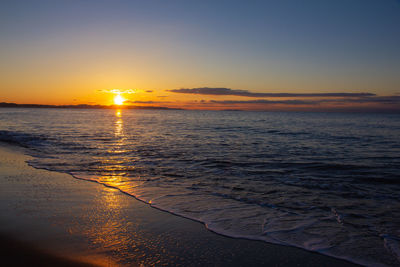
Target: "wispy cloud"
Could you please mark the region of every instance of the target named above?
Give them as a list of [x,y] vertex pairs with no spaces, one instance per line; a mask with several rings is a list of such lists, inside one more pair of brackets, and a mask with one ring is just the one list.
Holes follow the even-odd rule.
[[126,103],[130,104],[161,104],[170,103],[172,102],[164,101],[132,101],[128,100],[123,103],[128,104]]
[[207,103],[224,104],[228,105],[233,104],[278,104],[297,105],[314,105],[318,103],[318,101],[295,100],[289,100],[275,101],[260,99],[256,99],[258,100],[251,100],[245,101],[247,100],[242,101],[238,100],[239,101],[233,100],[225,100],[221,101],[215,100],[211,100],[208,102],[200,102],[203,103]]
[[136,92],[136,90],[132,89],[123,89],[125,90],[119,89],[101,89],[103,90],[98,90],[98,91],[106,93],[121,94],[132,94]]
[[350,98],[330,99],[308,100],[300,100],[296,99],[288,100],[284,100],[278,101],[261,99],[253,100],[211,100],[205,103],[223,104],[225,105],[240,104],[274,104],[297,105],[319,105],[325,103],[333,103],[341,104],[339,103],[348,104],[352,103],[365,104],[378,104],[399,105],[400,108],[400,96],[395,95],[393,96],[380,96],[368,97]]
[[400,96],[394,95],[392,96],[380,96],[365,98],[356,98],[338,99],[334,100],[330,99],[322,100],[319,102],[335,102],[354,103],[362,103],[391,104],[400,104]]
[[255,97],[366,97],[377,96],[372,93],[259,93],[253,92],[246,90],[242,90],[226,88],[217,88],[203,87],[201,88],[194,88],[188,89],[190,88],[172,89],[166,91],[177,93],[188,94],[209,95],[234,96]]

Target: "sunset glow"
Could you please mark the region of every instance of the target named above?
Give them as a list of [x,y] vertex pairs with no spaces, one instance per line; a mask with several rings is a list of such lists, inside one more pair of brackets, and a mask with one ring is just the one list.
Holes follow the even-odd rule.
[[[367,110],[400,110],[400,52],[400,36],[397,31],[400,26],[400,2],[372,1],[367,5],[363,0],[347,1],[343,0],[301,5],[294,1],[261,1],[251,5],[240,1],[234,4],[192,2],[122,1],[117,3],[90,1],[61,1],[49,6],[44,2],[36,7],[12,1],[7,2],[0,13],[2,44],[0,48],[0,102],[22,104],[55,105],[86,105],[152,107],[209,110]],[[54,20],[59,15],[57,24],[47,23]],[[372,19],[376,14],[378,9],[380,18]],[[278,96],[288,94],[285,98]]]

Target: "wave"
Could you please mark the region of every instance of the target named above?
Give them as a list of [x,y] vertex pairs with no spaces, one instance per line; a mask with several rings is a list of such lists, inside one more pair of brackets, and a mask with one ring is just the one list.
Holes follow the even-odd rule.
[[16,132],[12,131],[0,130],[0,141],[17,145],[23,147],[36,148],[34,147],[41,146],[45,146],[47,142],[48,144],[49,139],[47,136],[43,135],[38,135],[30,134],[22,132]]
[[366,265],[398,265],[398,259],[400,213],[397,209],[400,197],[398,139],[388,126],[382,134],[380,126],[359,132],[356,122],[337,125],[343,119],[325,122],[325,118],[313,123],[313,128],[304,118],[297,120],[281,115],[279,122],[266,118],[253,119],[249,114],[241,114],[247,119],[239,121],[216,116],[192,118],[198,113],[175,112],[164,115],[160,113],[126,113],[121,128],[116,127],[114,115],[98,110],[103,116],[89,117],[95,113],[74,113],[68,124],[52,113],[52,118],[40,120],[40,127],[21,123],[0,132],[0,140],[30,148],[33,158],[29,163],[33,167],[68,173],[79,179],[92,181],[115,188],[156,208],[203,223],[210,230],[223,235],[264,241],[278,244],[294,246]]
[[[337,224],[340,228],[345,225],[359,228],[361,224],[353,224],[347,220],[351,215],[339,213],[334,207],[326,207],[325,216],[317,217],[306,217],[299,213],[294,213],[272,204],[265,204],[259,205],[254,201],[217,194],[211,194],[217,198],[211,199],[200,194],[196,195],[191,192],[181,192],[177,194],[148,194],[148,190],[140,190],[135,192],[134,187],[119,186],[100,180],[97,176],[78,174],[71,172],[66,172],[77,179],[94,182],[116,189],[123,193],[147,204],[155,208],[172,214],[203,223],[208,230],[227,237],[261,241],[281,245],[297,247],[366,266],[390,266],[374,260],[347,256],[345,251],[340,248],[341,243],[351,242],[351,237],[346,238],[342,237],[335,241],[330,239],[333,233],[323,233],[333,226],[331,226],[323,231],[318,230],[318,234],[307,234],[303,232],[319,228],[324,224]],[[384,242],[384,248],[398,258],[399,239],[395,236],[383,235],[378,232],[374,235]],[[30,162],[31,167],[52,170],[51,167],[38,166]],[[188,207],[194,203],[199,209]],[[363,225],[368,230],[374,225]],[[227,202],[221,201],[221,197],[229,201]],[[339,252],[331,252],[339,249]],[[265,208],[270,209],[267,213]],[[340,232],[334,231],[336,235]],[[220,204],[215,207],[215,203]],[[257,204],[258,208],[253,205]]]

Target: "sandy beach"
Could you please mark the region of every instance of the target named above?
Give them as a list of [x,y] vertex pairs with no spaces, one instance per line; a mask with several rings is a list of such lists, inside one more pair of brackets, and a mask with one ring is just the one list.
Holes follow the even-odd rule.
[[356,266],[348,262],[296,248],[276,245],[256,241],[228,238],[211,232],[205,228],[203,224],[158,210],[119,191],[96,183],[79,180],[67,174],[32,168],[25,162],[31,158],[24,154],[24,149],[7,144],[0,144],[0,232],[2,260],[10,266],[25,266],[29,265],[44,266],[84,266],[88,265],[111,266],[158,266],[162,265],[177,266],[329,266]]

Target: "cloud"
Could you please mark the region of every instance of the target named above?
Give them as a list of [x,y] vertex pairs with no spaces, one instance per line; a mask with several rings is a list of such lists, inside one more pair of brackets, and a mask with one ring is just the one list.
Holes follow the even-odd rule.
[[330,100],[322,100],[319,102],[334,102],[353,103],[362,103],[391,104],[400,104],[400,96],[396,95],[392,95],[394,96],[380,96],[364,98],[355,98]]
[[261,99],[253,100],[224,100],[220,101],[216,100],[211,100],[207,103],[221,104],[225,105],[234,104],[275,104],[298,105],[319,105],[324,103],[343,104],[352,104],[350,103],[357,104],[355,103],[362,104],[376,104],[399,105],[400,108],[400,96],[394,95],[392,96],[384,96],[366,97],[352,98],[329,99],[311,100],[299,100],[295,99],[278,101]]
[[210,100],[209,103],[222,104],[228,104],[226,105],[233,104],[278,104],[297,105],[313,105],[318,104],[318,101],[314,101],[296,100],[289,100],[275,101],[260,99],[255,100],[244,101],[228,100],[221,101],[215,100]]
[[150,93],[154,92],[151,90],[146,90],[145,92]]
[[132,101],[128,100],[123,103],[136,104],[157,104],[166,103],[170,103],[172,102],[162,101]]
[[131,94],[135,93],[136,90],[132,89],[127,89],[123,90],[119,89],[112,89],[108,90],[104,89],[102,90],[98,90],[98,91],[106,93],[121,94]]
[[189,94],[210,95],[225,95],[223,96],[230,95],[234,96],[255,97],[370,97],[376,95],[372,93],[258,93],[252,92],[245,90],[241,90],[226,88],[217,88],[203,87],[201,88],[195,88],[187,89],[189,88],[173,89],[166,91],[177,93]]

